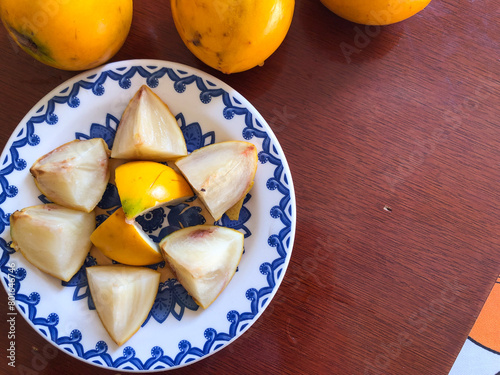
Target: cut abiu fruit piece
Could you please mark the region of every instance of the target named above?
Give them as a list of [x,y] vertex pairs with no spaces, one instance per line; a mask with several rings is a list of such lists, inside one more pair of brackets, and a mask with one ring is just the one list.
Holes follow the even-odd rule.
[[51,201],[63,206],[86,212],[92,211],[101,199],[110,177],[110,173],[108,165],[110,154],[107,144],[101,137],[87,140],[75,140],[58,147],[40,158],[33,164],[30,170],[40,191]]
[[120,206],[117,210],[95,229],[90,238],[93,244],[106,256],[120,263],[130,265],[140,266],[158,263],[163,261],[163,257],[160,252],[158,245],[141,229],[138,223],[133,220],[129,223],[126,218],[122,208]]
[[50,204],[38,205],[25,208],[10,215],[10,232],[12,239],[12,247],[23,255],[29,262],[42,271],[64,281],[69,281],[81,268],[92,245],[90,236],[95,227],[95,211],[88,213],[63,207],[54,203]]
[[175,164],[191,185],[214,219],[219,220],[226,211],[234,206],[245,197],[252,185],[257,169],[257,147],[251,143],[242,141],[227,141],[209,145],[194,151],[187,156],[177,160]]
[[160,247],[166,260],[176,275],[179,281],[199,306],[205,309],[212,304],[229,283],[235,273],[243,252],[244,238],[242,233],[230,228],[211,225],[198,225],[181,229],[166,236],[160,243]]
[[154,303],[160,280],[160,273],[149,268],[120,265],[110,265],[108,266],[95,266],[86,268],[87,276],[91,295],[99,317],[105,329],[116,344],[120,346],[132,337],[139,329],[146,319]]
[[168,161],[187,155],[187,146],[182,132],[174,116],[166,104],[147,86],[143,85],[129,102],[118,125],[111,154],[112,158],[135,160],[145,160]]
[[163,164],[151,161],[135,161],[123,164],[117,167],[115,171],[115,181],[122,207],[126,217],[129,221],[153,209],[163,205],[176,205],[193,196],[194,194],[189,184],[181,174],[168,166]]

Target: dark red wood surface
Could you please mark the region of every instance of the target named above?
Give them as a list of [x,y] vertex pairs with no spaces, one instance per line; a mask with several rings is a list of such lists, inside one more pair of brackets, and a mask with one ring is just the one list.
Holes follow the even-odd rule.
[[[284,150],[292,172],[297,198],[297,232],[290,265],[273,302],[251,329],[225,349],[194,364],[168,373],[180,374],[447,374],[500,271],[500,66],[499,9],[497,1],[435,0],[421,13],[401,23],[381,28],[358,25],[342,20],[326,9],[318,0],[297,0],[293,22],[284,43],[262,66],[243,73],[225,75],[202,64],[184,46],[173,24],[168,1],[136,0],[133,25],[125,45],[111,61],[144,58],[168,60],[188,64],[220,78],[245,96],[267,120]],[[46,67],[19,50],[0,29],[0,144],[2,148],[21,119],[45,94],[77,73]],[[115,371],[96,368],[55,350],[20,317],[16,324],[16,369],[7,367],[7,293],[2,291],[0,301],[0,374],[119,374]]]

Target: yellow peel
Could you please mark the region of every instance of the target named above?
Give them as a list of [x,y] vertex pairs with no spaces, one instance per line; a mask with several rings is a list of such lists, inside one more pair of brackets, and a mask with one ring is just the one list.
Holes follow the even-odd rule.
[[322,3],[330,10],[339,16],[352,22],[369,25],[387,25],[399,22],[411,17],[425,8],[429,4],[431,0],[321,0]]
[[254,184],[254,181],[252,181],[243,197],[234,205],[225,212],[225,213],[228,217],[230,220],[235,221],[239,219],[240,212],[247,194],[252,188]]
[[1,0],[0,5],[0,16],[8,32],[14,41],[27,53],[44,64],[60,69],[73,71],[80,70],[87,70],[103,64],[116,54],[125,42],[131,26],[133,14],[133,0],[110,0],[106,1],[96,0],[75,1],[61,0]]
[[163,261],[158,245],[144,233],[137,223],[127,223],[123,210],[120,208],[104,221],[92,234],[90,238],[93,244],[106,256],[118,262],[123,264],[139,266],[153,264]]
[[182,175],[166,165],[160,163],[148,161],[137,161],[123,164],[116,168],[115,173],[115,181],[125,215],[128,219],[132,219],[153,209],[161,205],[175,205],[195,195],[188,183]]
[[283,41],[290,27],[294,11],[295,1],[290,0],[171,0],[172,16],[179,35],[189,50],[204,63],[227,74],[244,71],[263,64],[266,59],[273,54]]

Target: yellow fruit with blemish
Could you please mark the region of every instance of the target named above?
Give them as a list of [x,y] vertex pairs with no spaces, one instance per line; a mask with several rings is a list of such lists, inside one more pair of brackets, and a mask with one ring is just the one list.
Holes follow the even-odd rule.
[[283,41],[289,29],[293,16],[295,0],[262,0],[258,1],[246,0],[171,0],[171,9],[175,25],[181,38],[190,51],[202,61],[208,65],[225,73],[232,73],[244,71],[263,64],[266,59],[273,54]]
[[91,69],[104,63],[113,57],[122,46],[128,35],[131,26],[133,11],[133,0],[110,0],[104,1],[94,0],[3,0],[0,3],[0,16],[6,29],[15,42],[26,52],[36,59],[43,63],[56,68],[73,71]]
[[334,13],[343,18],[356,23],[368,25],[387,25],[402,21],[414,15],[422,10],[429,4],[431,0],[320,0],[326,7]]

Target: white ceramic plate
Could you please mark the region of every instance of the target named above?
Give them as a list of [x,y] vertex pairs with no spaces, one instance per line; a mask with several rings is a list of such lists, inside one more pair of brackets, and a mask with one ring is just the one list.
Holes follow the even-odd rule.
[[[295,231],[296,208],[292,180],[286,160],[278,141],[263,118],[247,100],[223,82],[201,71],[176,63],[153,60],[133,60],[114,63],[81,74],[61,85],[44,97],[22,120],[7,143],[1,157],[0,185],[1,277],[9,296],[14,295],[18,310],[35,330],[58,348],[92,365],[134,372],[159,371],[183,366],[199,360],[225,347],[250,327],[269,304],[284,276],[291,255]],[[198,308],[175,279],[165,279],[160,285],[155,303],[145,323],[129,341],[119,347],[111,340],[100,322],[90,297],[84,268],[101,262],[90,253],[83,268],[67,284],[41,272],[9,247],[10,241],[8,216],[16,210],[47,201],[37,189],[29,172],[30,167],[36,159],[60,145],[74,139],[103,137],[111,147],[118,122],[129,101],[142,84],[147,84],[165,101],[176,116],[185,136],[190,151],[208,144],[228,140],[245,140],[256,144],[259,154],[259,163],[254,186],[247,198],[239,221],[230,221],[224,216],[218,224],[237,228],[245,234],[245,251],[236,274],[226,289],[208,309]],[[143,227],[157,242],[167,233],[180,227],[204,222],[203,213],[194,200],[191,204],[157,210],[141,218]],[[109,186],[100,204],[101,220],[118,207],[119,201],[113,185]],[[161,270],[165,264],[151,266]]]

